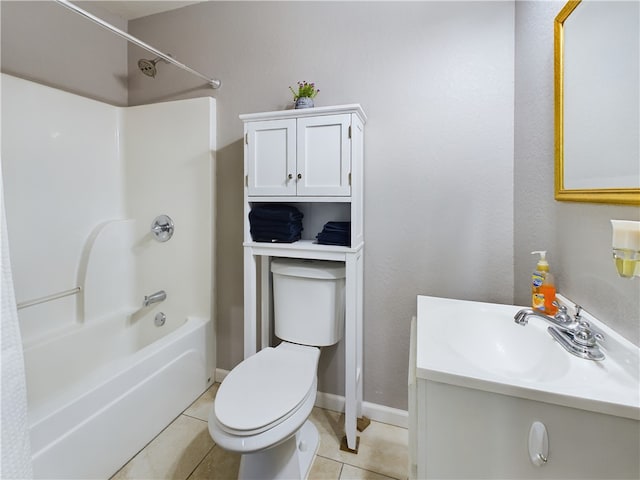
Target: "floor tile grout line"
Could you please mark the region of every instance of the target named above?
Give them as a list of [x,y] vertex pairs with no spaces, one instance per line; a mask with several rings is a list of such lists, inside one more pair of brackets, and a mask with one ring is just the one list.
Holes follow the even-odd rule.
[[402,478],[401,478],[391,475],[386,474],[381,472],[372,470],[354,465],[348,464],[349,465],[364,471],[370,473],[391,479],[396,480],[407,480]]
[[139,450],[133,455],[122,465],[118,469],[109,479],[110,480],[113,478],[142,452],[149,447],[152,442],[161,435],[179,418],[183,415],[183,412],[174,418],[157,434],[150,440]]
[[359,465],[357,465],[347,462],[343,462],[343,465],[348,465],[355,468],[371,473],[385,477],[390,479],[399,480],[406,480],[406,477],[399,477],[379,471],[368,469],[370,468],[365,468]]
[[215,442],[214,442],[212,447],[204,454],[202,458],[192,470],[186,478],[185,480],[189,480],[192,476],[194,473],[204,461],[206,458],[213,450],[216,446]]
[[377,471],[361,467],[363,466],[353,465],[342,461],[340,472],[338,478],[340,479],[342,475],[345,465],[355,468],[364,472],[370,473],[378,476],[394,480],[407,480],[408,477],[402,477],[400,478]]
[[345,464],[346,465],[371,473],[385,477],[396,480],[406,480],[406,477],[398,477],[394,475],[385,473],[380,471],[372,470],[369,468],[364,468],[363,466],[347,461],[338,460],[335,458],[319,454],[315,455],[324,459],[333,461],[342,464],[341,471]]
[[208,420],[205,420],[201,418],[185,413],[180,414],[183,416],[184,416],[201,421],[207,423],[208,423]]

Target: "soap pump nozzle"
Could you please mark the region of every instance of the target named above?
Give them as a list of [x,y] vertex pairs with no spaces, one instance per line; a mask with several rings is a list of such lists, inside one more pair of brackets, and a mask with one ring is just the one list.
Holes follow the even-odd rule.
[[532,254],[536,254],[540,255],[540,257],[537,264],[537,269],[541,271],[548,271],[549,269],[549,264],[546,259],[546,255],[547,251],[543,251],[534,251],[530,253]]

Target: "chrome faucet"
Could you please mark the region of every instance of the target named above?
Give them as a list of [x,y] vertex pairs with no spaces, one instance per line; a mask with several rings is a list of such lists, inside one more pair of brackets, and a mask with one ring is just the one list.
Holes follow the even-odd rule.
[[552,325],[547,330],[553,338],[572,354],[582,358],[599,361],[605,358],[604,353],[599,349],[598,341],[604,341],[604,335],[598,330],[592,327],[587,321],[582,319],[580,313],[582,309],[579,305],[575,306],[576,312],[573,318],[567,313],[567,307],[557,302],[553,303],[559,310],[553,317],[529,308],[522,309],[517,312],[514,317],[514,321],[518,324],[523,326],[527,325],[529,317],[539,318]]
[[167,296],[165,290],[161,290],[148,296],[144,296],[143,307],[147,307],[155,303],[157,303],[161,302],[165,300]]
[[570,316],[566,312],[566,307],[563,306],[563,310],[558,312],[555,316],[552,317],[529,308],[519,310],[514,317],[514,321],[520,325],[527,325],[529,317],[535,317],[544,320],[554,326],[560,327],[562,329],[572,329],[576,328],[578,324],[572,320]]

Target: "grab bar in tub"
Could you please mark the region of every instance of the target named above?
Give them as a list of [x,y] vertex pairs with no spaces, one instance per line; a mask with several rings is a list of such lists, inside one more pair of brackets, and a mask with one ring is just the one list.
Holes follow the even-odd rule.
[[77,294],[81,291],[81,287],[75,287],[75,288],[45,296],[17,303],[17,310],[33,306],[51,301],[73,295]]

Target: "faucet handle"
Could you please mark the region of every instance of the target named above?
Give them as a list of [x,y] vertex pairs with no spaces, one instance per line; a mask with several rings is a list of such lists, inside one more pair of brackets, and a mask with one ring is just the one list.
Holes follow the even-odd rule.
[[551,304],[558,308],[558,312],[554,316],[554,318],[563,324],[569,324],[572,322],[571,318],[567,312],[567,307],[556,299]]
[[589,321],[581,318],[581,312],[583,309],[580,305],[576,304],[574,306],[575,310],[574,319],[577,323],[580,329],[585,329],[590,331],[595,339],[602,342],[605,340],[605,335],[601,330],[596,327],[591,325]]
[[561,313],[566,314],[567,312],[567,307],[556,299],[552,303],[552,305],[556,307]]
[[581,312],[583,308],[580,305],[576,304],[574,306],[575,312],[574,316],[575,320],[579,322],[581,318]]
[[573,339],[576,344],[586,347],[594,347],[596,344],[596,338],[593,331],[590,328],[582,326],[581,328],[576,331],[573,335]]
[[603,332],[597,328],[593,326],[589,322],[578,317],[577,321],[579,329],[586,330],[592,332],[594,338],[599,341],[603,342],[605,340],[605,336]]

